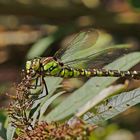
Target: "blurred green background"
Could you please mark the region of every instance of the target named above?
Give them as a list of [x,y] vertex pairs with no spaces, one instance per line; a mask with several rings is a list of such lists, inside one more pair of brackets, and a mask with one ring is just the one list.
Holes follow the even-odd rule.
[[[26,60],[38,56],[51,56],[64,44],[68,36],[73,34],[85,28],[89,28],[90,27],[99,29],[110,34],[117,44],[122,43],[132,43],[136,50],[140,50],[140,0],[52,0],[54,1],[46,0],[0,0],[0,94],[1,92],[0,101],[0,105],[1,107],[5,106],[9,103],[9,99],[5,95],[6,91],[7,92],[14,95],[14,89],[11,88],[11,85],[20,81],[20,75],[21,71],[24,66]],[[121,140],[121,136],[128,140],[140,139],[140,110],[139,106],[136,106],[115,118],[104,128],[100,128],[96,133],[97,136],[93,136],[95,140],[98,139],[115,140],[115,138]],[[130,86],[136,87],[140,86],[140,82],[133,82]],[[3,113],[0,117],[1,123],[4,119]],[[139,68],[139,64],[133,69],[138,70]],[[65,81],[68,82],[73,82],[71,81]],[[67,83],[64,84],[67,86]],[[75,83],[72,85],[76,85]]]

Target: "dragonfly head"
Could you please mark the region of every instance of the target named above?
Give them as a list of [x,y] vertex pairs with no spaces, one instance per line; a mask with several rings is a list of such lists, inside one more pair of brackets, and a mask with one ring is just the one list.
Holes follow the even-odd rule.
[[40,59],[38,58],[34,58],[36,59],[28,60],[26,63],[26,73],[32,75],[30,76],[34,76],[39,69],[40,67]]

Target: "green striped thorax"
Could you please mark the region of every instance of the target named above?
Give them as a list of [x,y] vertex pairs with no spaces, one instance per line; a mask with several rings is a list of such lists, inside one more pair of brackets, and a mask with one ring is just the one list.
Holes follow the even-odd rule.
[[58,74],[58,72],[59,72],[61,68],[61,64],[58,62],[52,57],[46,57],[42,58],[37,58],[30,60],[29,59],[26,63],[26,73],[32,75],[30,76],[35,76],[37,74],[42,74],[42,73],[46,75],[53,75],[51,76]]

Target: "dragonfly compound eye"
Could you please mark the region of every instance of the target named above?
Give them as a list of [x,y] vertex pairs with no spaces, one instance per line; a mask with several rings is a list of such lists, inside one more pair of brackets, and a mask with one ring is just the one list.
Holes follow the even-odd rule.
[[32,65],[32,69],[36,71],[37,70],[38,70],[40,66],[40,62],[39,59],[34,59]]
[[26,69],[28,72],[31,67],[31,63],[32,65],[31,61],[27,61],[26,64]]

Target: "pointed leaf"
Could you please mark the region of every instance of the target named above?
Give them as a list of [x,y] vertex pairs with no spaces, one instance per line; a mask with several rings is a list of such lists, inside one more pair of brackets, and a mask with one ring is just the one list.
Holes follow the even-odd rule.
[[7,133],[6,132],[7,138],[7,140],[13,140],[13,138],[16,128],[14,127],[10,124],[8,124]]
[[[66,117],[75,113],[77,109],[84,105],[85,103],[95,96],[105,88],[119,78],[109,77],[94,77],[96,78],[92,78],[85,83],[81,88],[77,90],[70,96],[66,99],[52,111],[47,115],[45,119],[48,121],[52,121],[64,119]],[[125,55],[125,56],[118,59],[112,63],[106,66],[105,68],[108,69],[112,69],[127,70],[131,68],[131,67],[135,65],[139,62],[140,62],[140,54],[139,52],[136,52]]]
[[92,112],[88,112],[84,115],[83,116],[83,120],[88,123],[93,124],[98,124],[115,116],[131,107],[139,103],[140,103],[140,88],[134,90],[133,91],[125,92],[122,93],[114,96],[108,99],[108,101],[106,104],[105,102],[101,104],[100,105],[95,107],[96,109],[96,113]]
[[123,91],[121,90],[125,89],[126,85],[118,85],[114,86],[109,86],[111,87],[106,88],[103,90],[101,92],[91,99],[83,106],[79,109],[78,110],[76,113],[76,116],[79,117],[83,115],[85,113],[91,109],[96,105],[98,104],[105,99],[113,94],[114,94],[119,91]]

